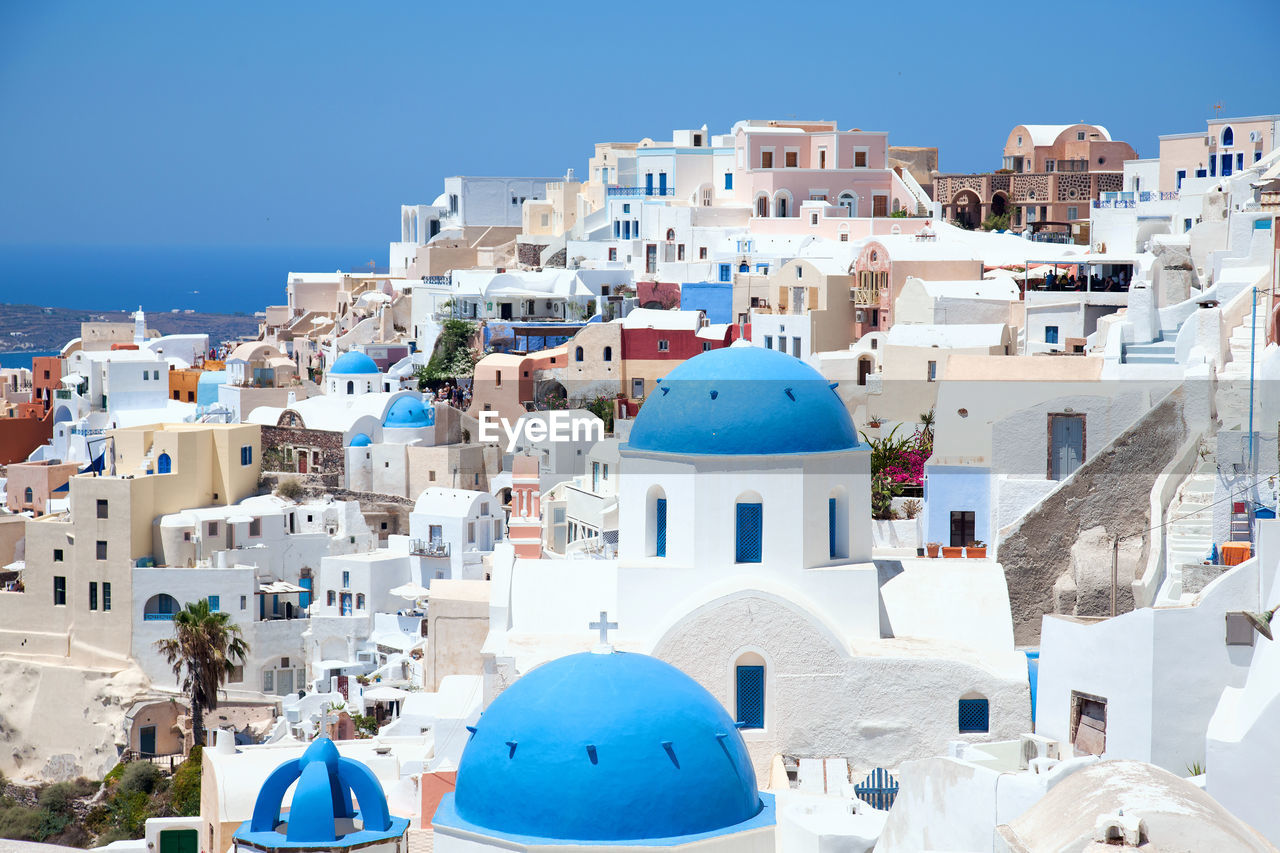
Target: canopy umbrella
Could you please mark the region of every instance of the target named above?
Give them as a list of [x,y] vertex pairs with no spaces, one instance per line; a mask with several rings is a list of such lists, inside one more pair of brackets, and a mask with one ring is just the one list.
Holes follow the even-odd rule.
[[391,589],[390,594],[411,600],[415,600],[429,597],[429,590],[417,583],[412,581]]
[[402,701],[407,698],[410,694],[406,691],[394,687],[386,686],[380,686],[363,691],[363,697],[367,700],[382,702],[398,701]]

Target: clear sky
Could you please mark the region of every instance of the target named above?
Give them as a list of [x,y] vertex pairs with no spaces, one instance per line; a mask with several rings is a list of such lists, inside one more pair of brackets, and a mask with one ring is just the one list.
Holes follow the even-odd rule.
[[583,176],[593,141],[670,138],[670,129],[702,126],[724,133],[738,118],[828,118],[848,127],[889,131],[891,144],[938,146],[944,171],[997,169],[1005,136],[1016,123],[1097,122],[1152,157],[1158,133],[1200,130],[1219,101],[1225,115],[1280,113],[1280,89],[1273,51],[1280,38],[1280,2],[1273,0],[987,4],[952,0],[772,2],[443,2],[75,2],[2,0],[0,21],[0,243],[249,244],[284,245],[375,244],[396,238],[400,203],[430,203],[451,174],[559,175],[572,166]]

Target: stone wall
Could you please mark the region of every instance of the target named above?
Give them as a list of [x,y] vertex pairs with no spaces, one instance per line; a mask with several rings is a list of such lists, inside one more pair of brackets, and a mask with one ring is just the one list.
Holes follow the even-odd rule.
[[[343,475],[345,468],[345,457],[342,442],[343,434],[335,431],[314,430],[298,427],[281,427],[263,426],[261,441],[262,451],[264,455],[269,451],[278,451],[283,458],[284,448],[295,448],[302,447],[320,450],[320,463],[317,467],[310,458],[307,463],[307,472]],[[296,471],[296,452],[293,465]]]
[[1119,541],[1116,587],[1117,613],[1129,612],[1134,606],[1131,584],[1145,566],[1150,542],[1150,494],[1156,478],[1189,436],[1187,392],[1185,386],[1176,389],[1099,454],[1085,464],[1028,513],[1001,531],[998,558],[1006,571],[1016,643],[1036,646],[1039,642],[1042,616],[1047,613],[1099,617],[1110,616],[1112,543]]
[[517,260],[520,264],[531,267],[537,267],[541,265],[541,253],[546,248],[546,244],[541,245],[532,243],[517,242]]

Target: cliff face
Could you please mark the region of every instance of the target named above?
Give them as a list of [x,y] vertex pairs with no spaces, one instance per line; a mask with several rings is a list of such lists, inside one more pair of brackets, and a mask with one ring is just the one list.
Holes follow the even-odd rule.
[[123,722],[129,708],[149,692],[150,682],[136,665],[120,670],[83,668],[61,663],[32,661],[0,657],[0,772],[14,781],[45,782],[67,781],[82,776],[99,780],[116,763],[124,742]]

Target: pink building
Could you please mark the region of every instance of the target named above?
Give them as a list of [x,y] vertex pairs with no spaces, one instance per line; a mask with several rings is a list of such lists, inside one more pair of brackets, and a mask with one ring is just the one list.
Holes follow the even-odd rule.
[[899,171],[889,166],[887,132],[839,131],[834,121],[743,121],[734,126],[735,163],[732,178],[735,201],[750,204],[755,220],[774,218],[798,218],[805,201],[821,201],[845,209],[847,217],[889,216],[890,212],[904,209],[917,214],[922,199],[913,193]]

